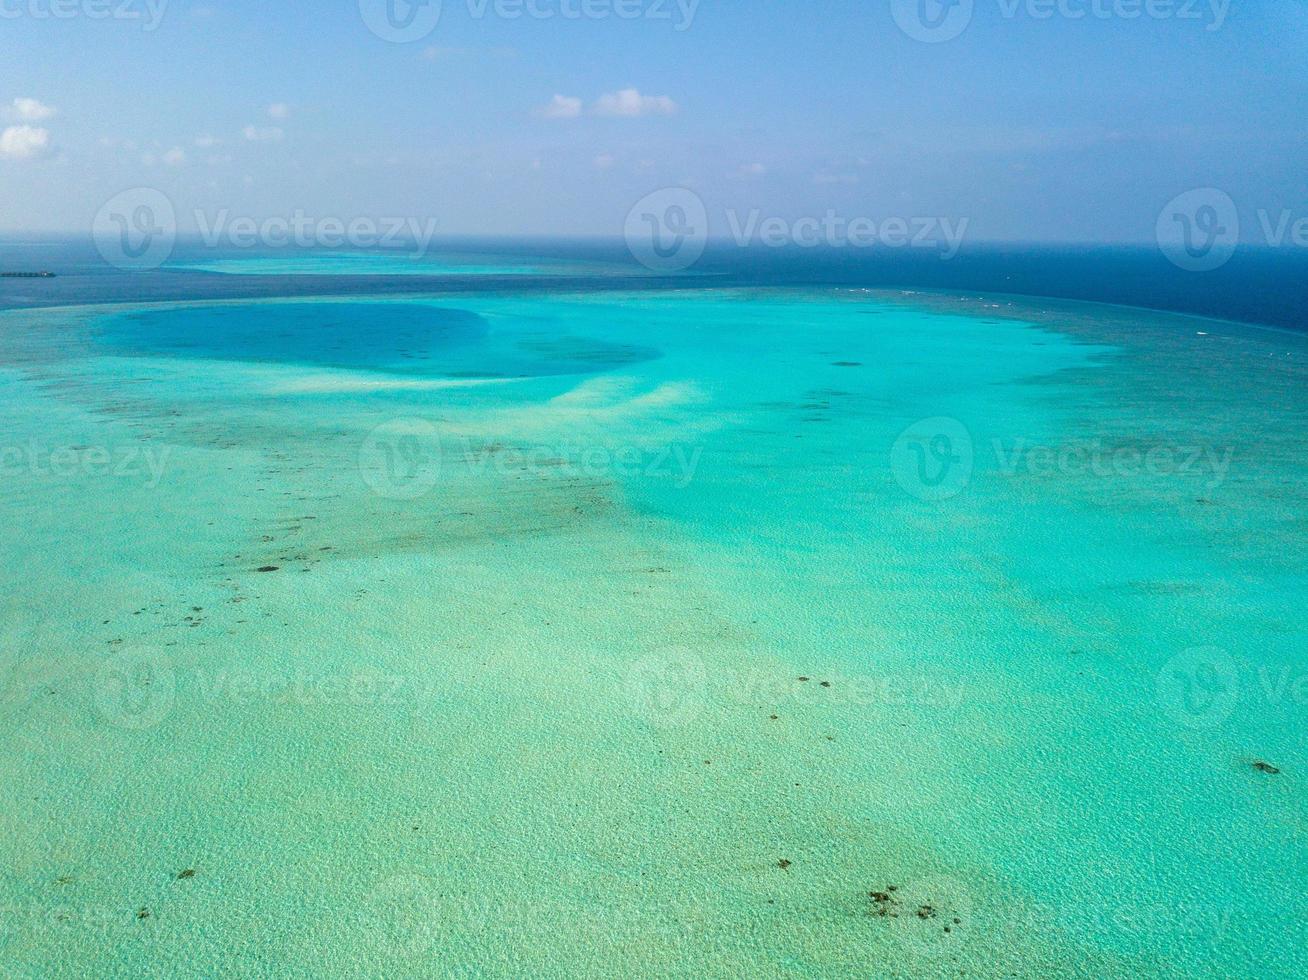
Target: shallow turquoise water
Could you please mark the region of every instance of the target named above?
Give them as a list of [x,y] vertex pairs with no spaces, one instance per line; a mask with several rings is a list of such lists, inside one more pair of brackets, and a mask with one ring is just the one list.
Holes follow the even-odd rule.
[[1304,973],[1305,577],[1308,341],[1288,334],[1128,310],[827,291],[703,292],[264,302],[18,312],[0,317],[6,500],[0,778],[18,804],[0,816],[2,959],[20,976],[552,975],[1291,976]]

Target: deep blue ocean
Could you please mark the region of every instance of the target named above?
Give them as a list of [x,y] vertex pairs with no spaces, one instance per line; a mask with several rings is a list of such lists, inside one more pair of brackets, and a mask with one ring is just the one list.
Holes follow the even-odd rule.
[[473,252],[505,261],[550,259],[603,264],[608,271],[601,275],[476,277],[378,276],[248,276],[199,272],[175,266],[226,255],[249,259],[288,254],[293,249],[216,251],[197,242],[179,242],[169,267],[150,272],[122,272],[104,263],[91,242],[29,236],[0,243],[0,272],[55,272],[55,280],[0,279],[0,308],[106,302],[279,296],[487,291],[507,284],[516,291],[568,289],[574,291],[677,288],[688,286],[826,286],[936,290],[1051,297],[1123,305],[1303,330],[1308,329],[1308,254],[1305,250],[1242,248],[1223,269],[1205,273],[1186,272],[1173,266],[1156,248],[1143,246],[975,245],[946,261],[934,253],[883,249],[738,247],[730,243],[712,244],[690,274],[654,276],[636,263],[620,241],[450,240],[436,244],[434,251]]

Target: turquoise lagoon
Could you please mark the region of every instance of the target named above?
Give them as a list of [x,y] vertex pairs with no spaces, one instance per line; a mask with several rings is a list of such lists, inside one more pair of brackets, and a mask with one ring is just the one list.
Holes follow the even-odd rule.
[[10,802],[0,813],[0,963],[15,976],[646,976],[1292,977],[1305,975],[1307,574],[1308,339],[1230,323],[1080,304],[839,290],[690,290],[678,292],[432,296],[85,307],[0,314],[5,505],[0,779]]

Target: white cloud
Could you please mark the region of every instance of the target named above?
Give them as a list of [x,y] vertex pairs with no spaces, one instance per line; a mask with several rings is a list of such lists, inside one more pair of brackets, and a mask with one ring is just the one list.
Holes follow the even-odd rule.
[[607,170],[612,168],[616,161],[615,157],[610,154],[605,153],[597,156],[594,161],[595,167],[600,170]]
[[219,145],[220,141],[214,137],[208,134],[203,134],[194,140],[194,144],[197,148],[204,149],[210,149]]
[[15,160],[25,160],[44,155],[50,148],[50,135],[47,129],[23,125],[9,127],[0,132],[0,159]]
[[13,100],[10,114],[19,121],[26,122],[39,122],[47,120],[57,115],[55,109],[33,98],[20,97]]
[[185,164],[187,157],[185,151],[179,147],[174,147],[166,152],[163,156],[163,162],[169,166],[176,167]]
[[538,113],[542,118],[551,119],[571,119],[579,117],[582,113],[582,99],[555,94],[550,103],[540,109]]
[[267,111],[269,118],[276,120],[285,120],[289,118],[291,111],[290,106],[286,103],[274,103],[268,106]]
[[676,102],[667,96],[643,96],[637,89],[629,88],[617,92],[604,94],[595,103],[592,110],[596,115],[618,117],[635,117],[651,115],[669,116],[675,114],[679,108]]
[[767,168],[761,163],[755,162],[741,166],[737,172],[737,176],[742,177],[761,177],[767,174]]
[[245,139],[250,142],[278,142],[284,138],[284,131],[278,127],[259,128],[253,125],[247,125],[242,132]]
[[[615,92],[602,94],[589,108],[589,114],[597,116],[631,118],[656,115],[671,116],[679,111],[679,105],[668,96],[643,96],[637,89],[629,88]],[[537,116],[547,119],[574,119],[582,116],[585,110],[581,98],[555,94],[550,102],[536,111]]]

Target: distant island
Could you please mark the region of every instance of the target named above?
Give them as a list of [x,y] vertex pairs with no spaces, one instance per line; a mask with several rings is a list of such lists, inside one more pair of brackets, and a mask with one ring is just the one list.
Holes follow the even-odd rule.
[[0,272],[0,278],[54,278],[57,274],[47,271],[42,271],[38,272]]

